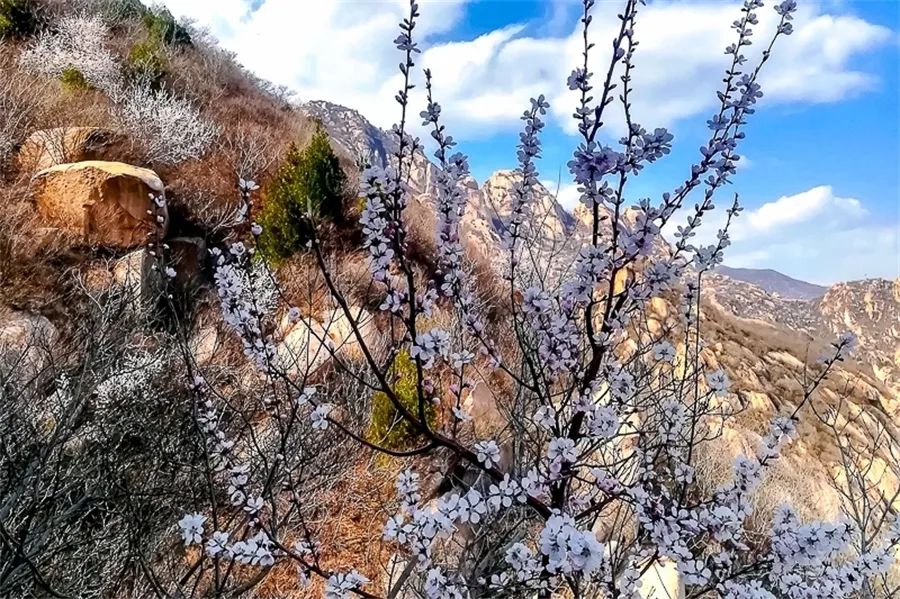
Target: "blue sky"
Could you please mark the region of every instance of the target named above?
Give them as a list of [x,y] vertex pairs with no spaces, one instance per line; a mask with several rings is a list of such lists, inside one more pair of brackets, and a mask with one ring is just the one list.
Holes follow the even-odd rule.
[[[747,159],[721,203],[738,191],[747,210],[734,232],[734,244],[725,262],[738,266],[773,268],[820,284],[875,276],[900,277],[900,131],[900,43],[900,0],[801,0],[794,34],[778,47],[761,81],[767,94],[749,127],[742,153]],[[562,169],[561,201],[571,208],[576,194],[566,181],[566,165],[574,143],[571,118],[572,98],[564,89],[565,78],[577,59],[579,3],[572,0],[426,0],[422,2],[422,62],[434,70],[436,94],[444,107],[448,126],[470,158],[474,176],[481,182],[495,170],[514,166],[518,116],[532,94],[546,93],[553,104],[544,141],[543,178],[554,181]],[[397,86],[396,56],[391,43],[404,0],[169,0],[172,11],[205,26],[249,68],[264,77],[292,88],[301,100],[326,99],[356,108],[379,126],[388,127],[398,113],[391,98]],[[726,58],[721,51],[732,37],[729,25],[739,14],[740,2],[728,0],[651,0],[639,16],[635,114],[644,127],[666,126],[676,135],[674,153],[642,175],[631,189],[632,198],[656,197],[681,182],[706,132],[705,123]],[[603,62],[618,2],[599,1],[596,15],[597,68]],[[758,29],[765,34],[773,26],[772,7],[763,8]],[[611,120],[608,139],[616,138],[622,123]],[[707,236],[715,235],[716,222],[709,223]]]

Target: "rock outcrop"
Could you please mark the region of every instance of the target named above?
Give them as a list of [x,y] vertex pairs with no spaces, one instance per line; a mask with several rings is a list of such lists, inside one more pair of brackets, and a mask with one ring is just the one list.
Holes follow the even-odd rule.
[[859,348],[853,358],[863,370],[870,370],[873,377],[885,385],[893,392],[896,401],[900,402],[900,310],[900,280],[891,281],[877,279],[840,283],[833,286],[820,298],[808,300],[789,299],[770,293],[755,285],[729,277],[715,274],[709,277],[704,292],[706,299],[719,308],[742,318],[758,321],[791,331],[797,339],[810,344],[814,341],[829,342],[845,331],[852,331],[859,338]]
[[[345,359],[362,359],[362,354],[350,322],[341,309],[337,308],[326,312],[321,318],[313,317],[301,317],[292,324],[286,316],[281,323],[282,341],[276,346],[277,358],[281,366],[289,375],[298,376],[311,375],[329,362],[334,355],[340,355]],[[363,308],[351,306],[350,311],[368,348],[378,347],[379,337],[372,315]]]
[[38,210],[48,224],[82,234],[88,243],[122,249],[132,248],[145,243],[148,235],[156,226],[160,226],[164,235],[169,220],[164,208],[160,209],[163,223],[156,223],[151,196],[161,196],[165,193],[162,181],[154,171],[119,162],[88,161],[56,165],[38,172],[32,179],[32,187]]
[[0,378],[26,382],[41,374],[50,363],[52,348],[58,337],[57,330],[47,318],[41,315],[15,311],[0,310],[0,372]]
[[111,159],[126,160],[132,155],[131,145],[123,135],[111,130],[94,127],[66,127],[34,131],[26,140],[19,151],[17,159],[18,167],[23,172],[32,173],[61,164]]

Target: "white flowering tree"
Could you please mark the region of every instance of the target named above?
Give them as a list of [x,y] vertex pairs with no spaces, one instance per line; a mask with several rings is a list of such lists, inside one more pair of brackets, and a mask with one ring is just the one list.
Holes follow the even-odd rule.
[[24,49],[19,59],[20,66],[28,72],[58,78],[68,73],[78,73],[86,84],[105,93],[111,102],[110,112],[114,122],[135,138],[143,152],[145,160],[155,164],[176,164],[201,157],[214,143],[218,134],[218,127],[202,117],[199,109],[186,99],[178,97],[165,89],[157,89],[141,77],[125,77],[122,63],[108,47],[110,32],[105,19],[95,13],[63,15]]
[[[596,75],[590,38],[594,0],[583,0],[584,60],[567,79],[580,101],[574,115],[581,139],[568,166],[590,216],[591,234],[562,283],[552,284],[535,275],[534,231],[530,224],[547,102],[540,96],[525,109],[509,217],[503,224],[503,315],[488,317],[468,268],[460,230],[469,165],[445,130],[426,70],[428,101],[420,115],[436,144],[437,273],[424,280],[410,253],[407,183],[419,142],[409,135],[411,78],[419,48],[413,36],[419,9],[413,0],[395,43],[401,54],[400,122],[392,129],[396,150],[386,166],[367,169],[360,184],[365,206],[360,220],[384,342],[376,347],[364,333],[360,315],[331,265],[325,239],[313,238],[308,245],[332,303],[346,321],[362,357],[355,364],[312,329],[334,365],[327,378],[280,355],[272,333],[279,313],[290,323],[300,320],[300,310],[283,304],[276,278],[254,255],[254,241],[263,231],[253,220],[253,182],[241,181],[245,238],[215,251],[217,288],[226,321],[242,341],[244,353],[263,381],[257,401],[240,405],[184,352],[192,379],[197,429],[205,441],[208,493],[178,523],[188,562],[184,573],[165,592],[230,597],[249,590],[280,564],[289,564],[301,585],[319,579],[326,597],[624,597],[638,597],[648,571],[670,563],[680,580],[669,592],[689,597],[766,598],[858,597],[889,569],[900,532],[887,513],[866,544],[855,544],[857,529],[849,522],[802,522],[790,505],[776,510],[768,539],[750,540],[746,529],[753,497],[765,472],[796,435],[795,424],[819,384],[856,343],[852,335],[841,336],[822,359],[792,410],[776,417],[754,451],[735,457],[729,482],[704,493],[695,476],[698,451],[720,435],[741,408],[730,394],[726,372],[707,369],[700,323],[700,289],[704,274],[721,262],[730,223],[741,212],[736,198],[714,245],[698,246],[691,241],[734,171],[744,127],[762,93],[757,79],[779,37],[790,35],[794,0],[777,3],[778,26],[754,66],[746,55],[763,1],[746,0],[741,8],[716,110],[708,121],[709,136],[681,185],[657,200],[628,205],[628,186],[644,167],[668,154],[674,137],[664,129],[646,129],[633,120],[630,101],[640,2],[625,0],[609,63]],[[396,501],[387,508],[382,537],[397,556],[385,581],[371,581],[357,569],[328,569],[317,534],[318,486],[335,463],[352,459],[348,445],[406,462],[396,482]],[[358,398],[382,394],[420,442],[397,450],[366,434]],[[502,421],[488,437],[474,433],[471,410],[474,387],[487,388]],[[645,325],[646,306],[652,298],[665,298],[680,307],[676,321],[652,333]],[[401,353],[410,356],[415,368],[413,405],[397,393],[390,367]],[[700,196],[670,247],[659,232],[685,209],[690,195]],[[627,133],[615,144],[604,142],[604,122],[620,109]],[[421,465],[439,463],[444,475],[435,481]],[[436,405],[445,418],[428,417]]]

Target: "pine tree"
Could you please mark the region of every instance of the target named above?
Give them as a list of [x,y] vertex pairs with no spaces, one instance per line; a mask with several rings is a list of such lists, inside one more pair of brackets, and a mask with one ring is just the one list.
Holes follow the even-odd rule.
[[290,256],[304,245],[309,238],[310,219],[323,219],[337,220],[341,219],[346,177],[323,129],[319,128],[305,148],[301,150],[292,143],[267,192],[259,221],[263,228],[260,244],[260,249],[267,258],[276,260]]

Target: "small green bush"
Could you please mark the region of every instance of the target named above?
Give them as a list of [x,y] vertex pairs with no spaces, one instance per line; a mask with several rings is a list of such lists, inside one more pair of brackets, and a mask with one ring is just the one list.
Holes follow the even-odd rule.
[[38,19],[32,0],[0,0],[0,39],[11,38],[24,38],[34,33],[38,25]]
[[192,42],[189,30],[178,23],[168,9],[161,7],[156,7],[146,12],[143,18],[145,27],[152,38],[168,45],[190,45]]
[[104,18],[107,22],[114,23],[118,23],[124,21],[141,21],[150,10],[141,3],[140,0],[97,0],[95,5],[97,10]]
[[[415,443],[420,434],[400,413],[385,392],[378,392],[373,395],[371,420],[368,430],[368,440],[387,448],[396,450],[408,447]],[[417,376],[415,363],[407,352],[402,352],[395,357],[390,369],[393,391],[402,405],[412,413],[418,416],[418,401],[416,384]],[[435,425],[435,410],[433,405],[429,403],[425,406],[425,415],[430,427]]]
[[129,68],[133,75],[144,79],[152,83],[157,81],[163,76],[166,66],[166,62],[162,45],[159,41],[152,37],[144,42],[136,43],[129,52],[127,62]]
[[341,219],[346,183],[346,177],[330,145],[327,134],[320,128],[313,136],[309,144],[302,150],[292,144],[265,195],[263,208],[258,220],[264,229],[258,245],[264,257],[276,261],[289,256],[301,249],[310,236],[308,214],[315,218]]
[[71,67],[65,69],[60,76],[60,82],[65,90],[71,92],[78,92],[88,90],[92,87],[84,76],[82,72],[75,68]]

